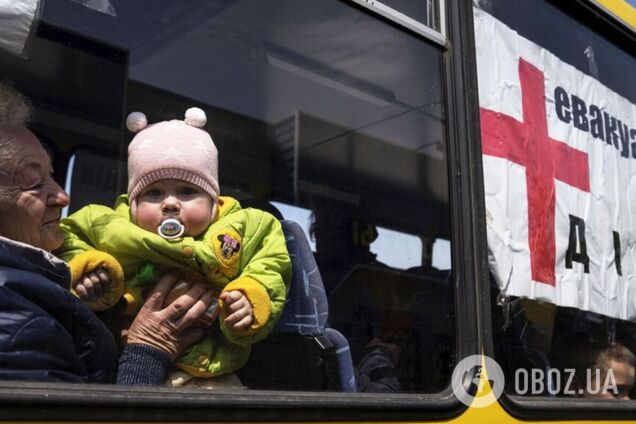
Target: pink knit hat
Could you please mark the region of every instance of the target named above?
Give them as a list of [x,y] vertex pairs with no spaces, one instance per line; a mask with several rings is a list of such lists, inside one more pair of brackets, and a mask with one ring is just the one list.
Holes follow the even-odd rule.
[[207,119],[205,114],[200,108],[190,108],[186,112],[184,121],[176,120],[159,122],[148,126],[146,116],[140,112],[131,112],[126,121],[127,127],[130,131],[138,133],[133,139],[128,148],[128,195],[132,208],[136,209],[136,197],[143,189],[160,180],[173,179],[189,182],[199,187],[211,196],[214,202],[219,196],[218,174],[218,153],[211,136],[203,129]]

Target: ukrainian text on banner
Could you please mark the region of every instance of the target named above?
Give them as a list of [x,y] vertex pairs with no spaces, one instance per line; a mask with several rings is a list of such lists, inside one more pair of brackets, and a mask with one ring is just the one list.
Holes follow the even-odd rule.
[[475,10],[475,24],[489,257],[491,271],[504,294],[530,298],[591,311],[622,319],[636,320],[636,106],[598,81],[562,61],[550,52],[524,38],[485,12]]

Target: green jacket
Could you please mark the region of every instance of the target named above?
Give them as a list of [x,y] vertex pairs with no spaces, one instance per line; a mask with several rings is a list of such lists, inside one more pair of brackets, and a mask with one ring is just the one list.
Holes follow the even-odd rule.
[[[254,309],[254,321],[249,329],[239,332],[230,329],[223,324],[224,312],[221,307],[221,315],[208,330],[207,335],[186,350],[175,362],[176,366],[195,376],[208,377],[233,371],[243,366],[248,358],[252,344],[265,338],[281,316],[291,276],[291,264],[286,247],[285,238],[278,220],[268,213],[255,209],[242,209],[237,201],[228,197],[219,197],[219,211],[216,219],[203,234],[195,238],[185,237],[174,240],[167,240],[132,223],[127,196],[123,195],[118,198],[114,209],[99,205],[88,205],[62,221],[61,227],[65,235],[64,243],[55,253],[70,264],[74,282],[82,274],[104,264],[80,260],[98,250],[113,255],[123,270],[126,290],[134,294],[142,292],[138,274],[143,265],[150,263],[162,266],[192,269],[204,275],[208,281],[219,293],[225,290],[242,290]],[[119,301],[119,295],[110,301],[109,306]]]

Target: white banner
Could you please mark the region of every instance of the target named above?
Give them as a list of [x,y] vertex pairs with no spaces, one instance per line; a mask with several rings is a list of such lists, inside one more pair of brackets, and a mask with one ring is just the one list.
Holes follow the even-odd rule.
[[22,55],[25,45],[33,24],[35,20],[35,16],[40,0],[0,0],[0,48],[17,55]]
[[636,321],[636,106],[598,81],[562,61],[552,53],[524,38],[488,14],[475,9],[475,24],[489,257],[491,271],[504,294],[535,299],[591,311],[618,318]]

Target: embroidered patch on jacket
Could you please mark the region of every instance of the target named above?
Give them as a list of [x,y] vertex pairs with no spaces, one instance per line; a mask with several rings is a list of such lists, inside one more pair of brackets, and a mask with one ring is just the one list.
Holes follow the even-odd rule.
[[230,228],[226,228],[212,234],[212,241],[215,255],[219,261],[222,273],[228,277],[232,277],[238,272],[237,265],[241,255],[242,243],[242,238],[236,231]]

